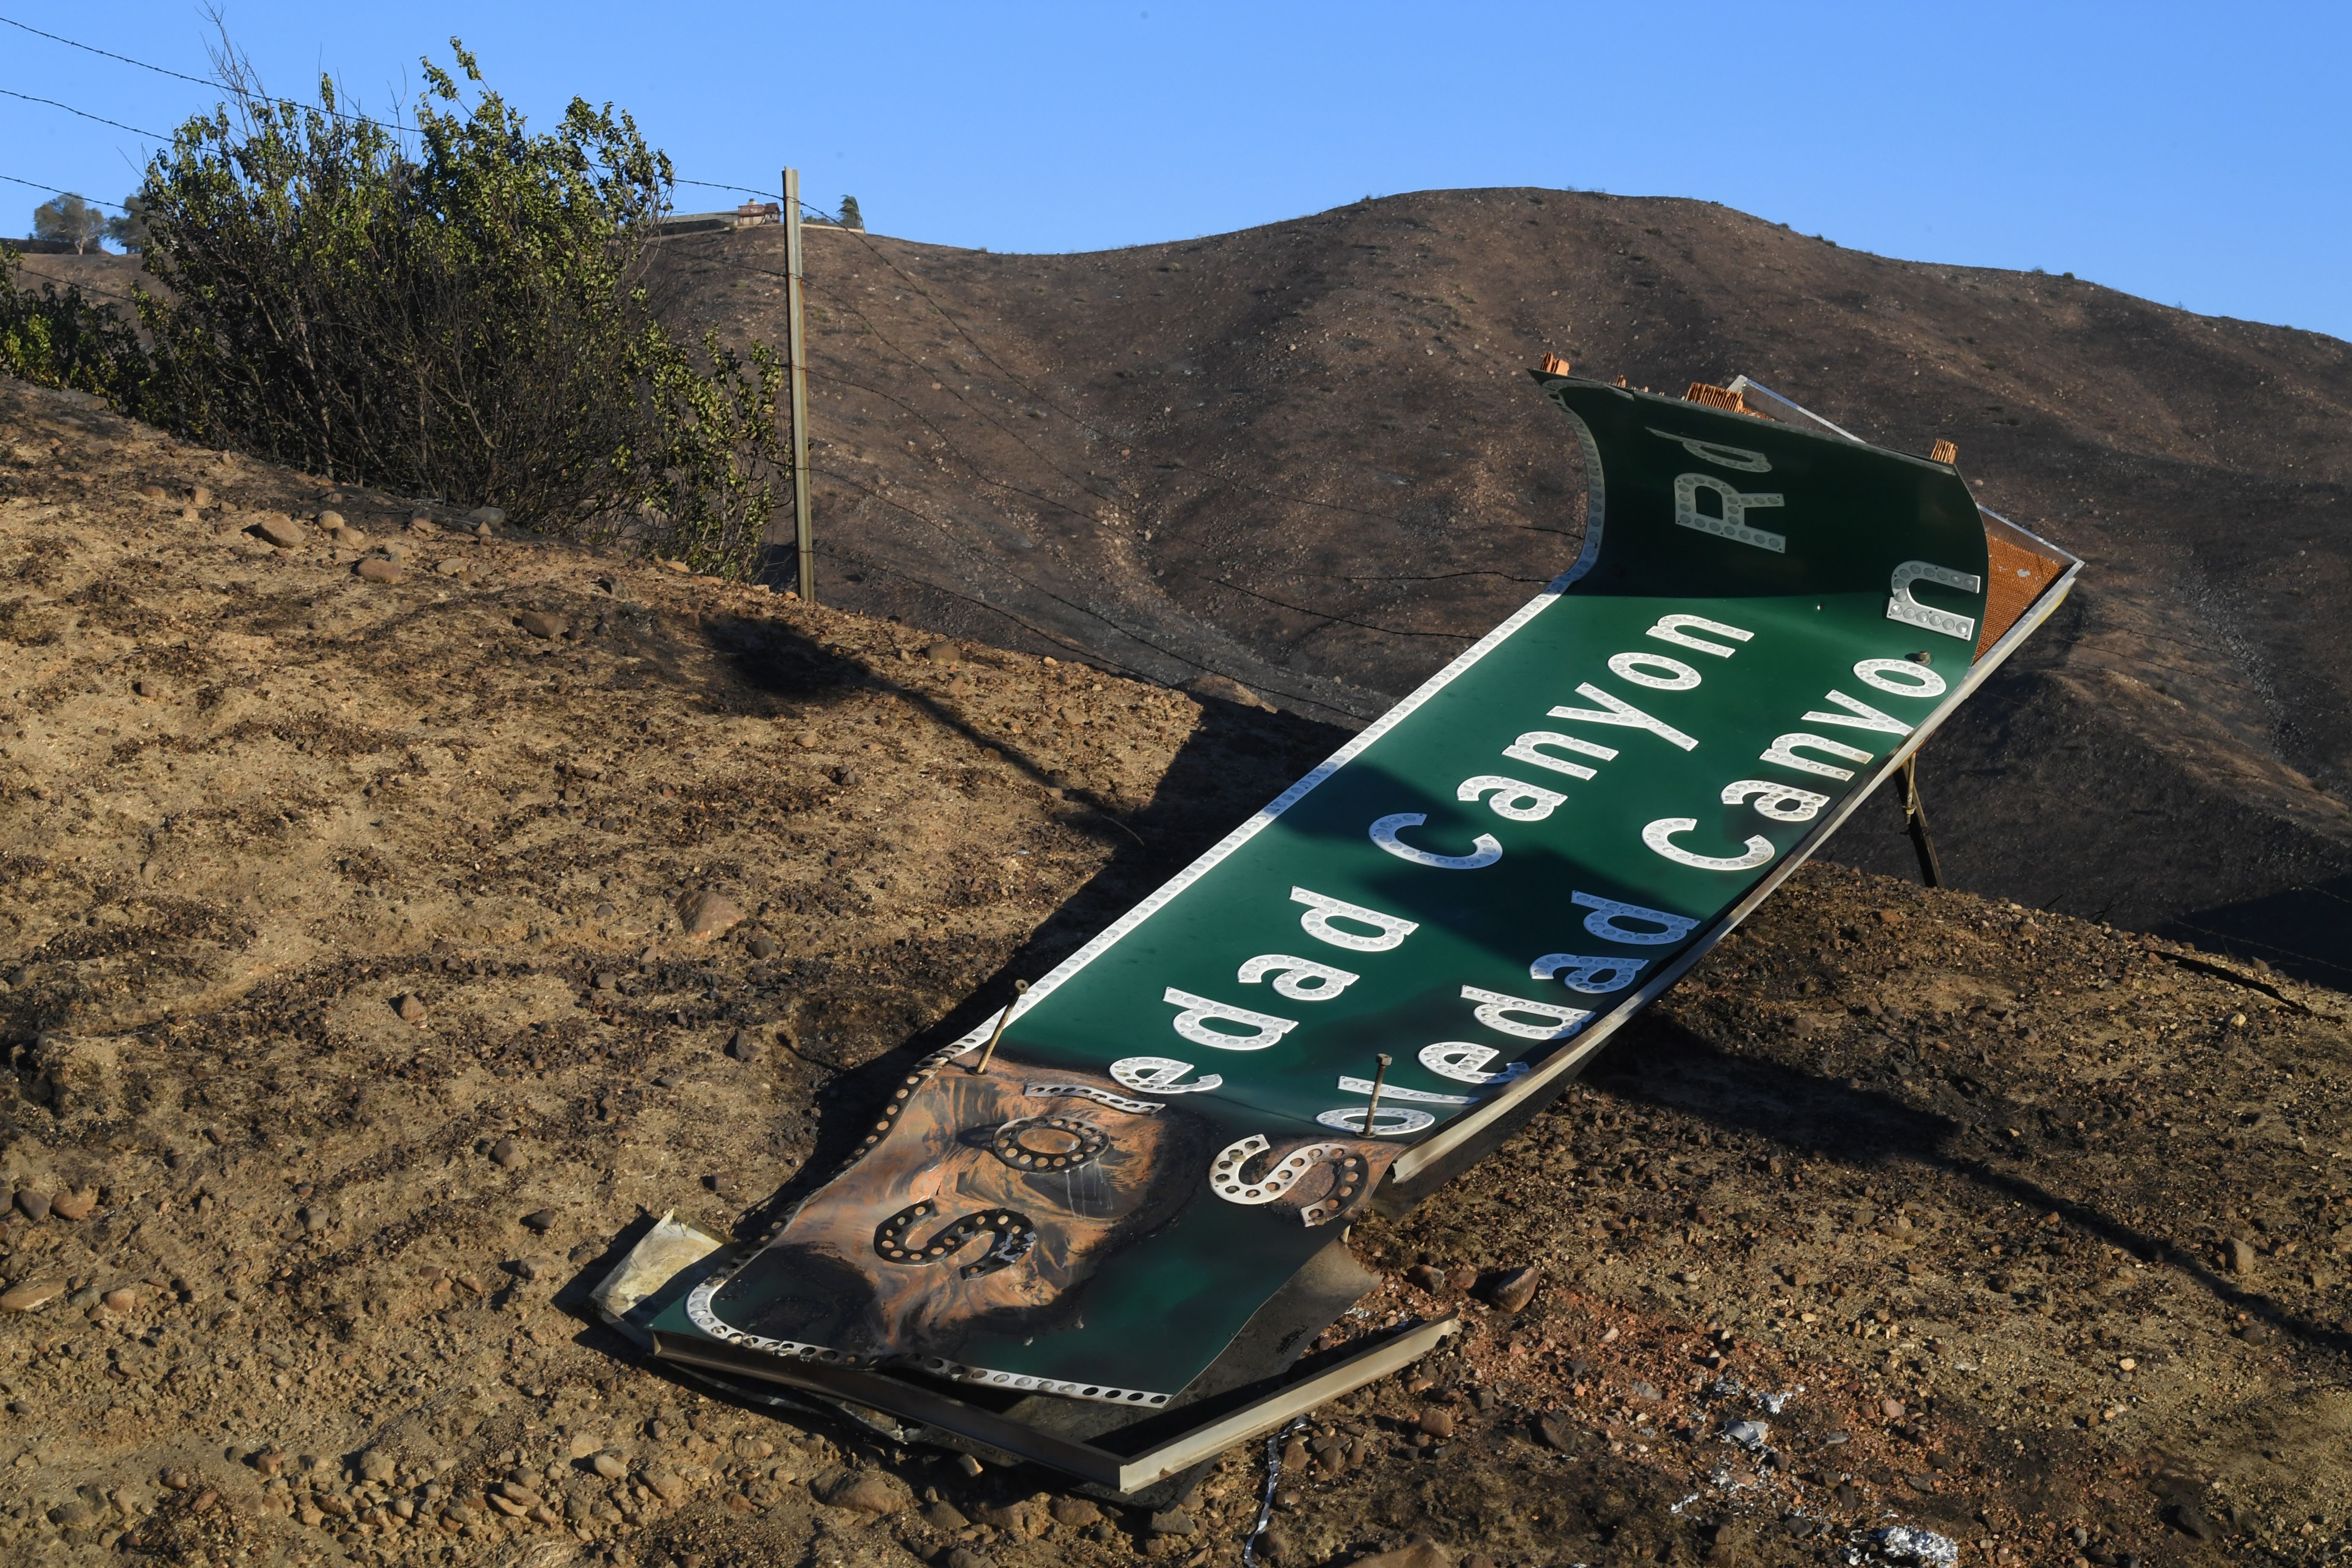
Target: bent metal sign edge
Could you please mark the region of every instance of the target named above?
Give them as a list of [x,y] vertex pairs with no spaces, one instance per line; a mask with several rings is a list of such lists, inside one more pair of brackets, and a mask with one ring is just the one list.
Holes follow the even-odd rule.
[[1990,567],[1985,522],[1952,467],[1676,400],[1566,377],[1541,378],[1584,447],[1590,487],[1586,536],[1576,565],[1409,697],[1028,990],[983,1062],[986,1027],[927,1060],[900,1085],[857,1155],[739,1264],[692,1290],[661,1325],[783,1358],[918,1371],[954,1380],[1148,1408],[1166,1406],[1214,1362],[1255,1311],[1363,1207],[1401,1159],[1442,1149],[1561,1070],[1562,1058],[1643,1005],[1798,863],[1865,793],[2050,606],[1973,660]]

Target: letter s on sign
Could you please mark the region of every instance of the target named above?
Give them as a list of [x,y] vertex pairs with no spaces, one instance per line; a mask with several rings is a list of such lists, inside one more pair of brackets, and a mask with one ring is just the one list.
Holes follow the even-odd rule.
[[1770,861],[1778,852],[1769,841],[1759,835],[1746,840],[1744,855],[1724,858],[1701,856],[1673,844],[1674,836],[1696,829],[1696,819],[1673,818],[1651,822],[1643,829],[1643,840],[1657,854],[1677,863],[1706,870],[1736,871],[1758,868]]
[[1394,814],[1376,820],[1368,830],[1373,842],[1389,853],[1413,863],[1440,868],[1475,869],[1499,861],[1503,852],[1500,843],[1490,835],[1481,834],[1474,840],[1474,853],[1466,856],[1445,856],[1404,844],[1398,836],[1401,829],[1423,825],[1427,821],[1424,814]]

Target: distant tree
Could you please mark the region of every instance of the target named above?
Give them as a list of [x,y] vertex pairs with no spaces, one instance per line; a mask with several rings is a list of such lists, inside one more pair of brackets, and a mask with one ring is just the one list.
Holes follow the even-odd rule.
[[73,244],[78,253],[87,251],[103,237],[108,225],[104,215],[77,195],[62,195],[37,207],[34,216],[34,237]]
[[845,195],[841,198],[840,219],[842,226],[847,229],[863,231],[865,226],[857,200],[854,195]]
[[128,252],[142,252],[148,247],[147,204],[139,195],[125,197],[123,216],[108,218],[105,232],[106,238]]

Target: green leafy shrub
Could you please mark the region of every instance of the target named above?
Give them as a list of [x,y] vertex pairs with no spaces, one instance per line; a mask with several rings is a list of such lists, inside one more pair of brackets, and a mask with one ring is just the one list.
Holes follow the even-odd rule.
[[54,282],[44,282],[37,292],[17,287],[14,277],[23,259],[20,251],[0,245],[0,373],[44,385],[74,389],[103,396],[119,407],[139,405],[149,368],[136,331],[111,305],[93,304],[72,284],[60,291]]
[[117,405],[204,444],[234,447],[340,482],[501,509],[544,532],[621,542],[734,578],[755,570],[774,489],[790,460],[773,417],[782,365],[763,344],[738,355],[711,338],[690,349],[661,326],[649,289],[648,245],[669,203],[673,172],[625,113],[574,100],[552,132],[536,132],[484,82],[474,57],[452,40],[463,83],[427,59],[424,89],[394,127],[344,110],[330,80],[309,107],[263,94],[233,51],[216,58],[233,100],[187,121],[149,167],[138,199],[152,289],[138,293],[148,368]]

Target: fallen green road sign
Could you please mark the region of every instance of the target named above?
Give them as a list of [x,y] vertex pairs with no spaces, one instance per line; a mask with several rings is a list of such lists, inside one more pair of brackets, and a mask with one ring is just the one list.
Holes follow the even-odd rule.
[[[993,1418],[1099,1436],[1144,1414],[1261,1394],[1363,1283],[1331,1249],[1367,1206],[1402,1207],[1476,1158],[1559,1092],[1594,1049],[1744,916],[2051,611],[2077,563],[1979,510],[1954,468],[1790,423],[1587,381],[1541,378],[1582,444],[1591,489],[1582,555],[1556,582],[1329,759],[1028,990],[994,1042],[983,1028],[898,1084],[858,1156],[766,1237],[677,1298],[653,1326],[662,1354],[844,1393],[950,1429],[980,1389]],[[1293,1321],[1279,1348],[1264,1343],[1268,1311]]]

